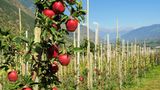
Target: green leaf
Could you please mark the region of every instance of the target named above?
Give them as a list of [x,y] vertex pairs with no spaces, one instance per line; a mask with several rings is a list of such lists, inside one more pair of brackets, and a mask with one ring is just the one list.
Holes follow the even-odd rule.
[[37,3],[41,0],[34,0],[34,3]]
[[77,11],[72,14],[73,17],[77,17],[79,15]]
[[82,0],[80,0],[79,6],[80,6],[81,9],[82,7]]
[[31,55],[30,54],[26,54],[24,57],[25,61],[31,60],[30,59]]
[[76,52],[83,52],[83,49],[81,48],[75,47],[77,48],[73,48],[73,51]]
[[41,52],[43,48],[42,47],[40,43],[36,43],[35,46],[34,51],[38,53]]
[[27,39],[20,36],[16,36],[18,37],[14,37],[13,40],[14,42],[19,43],[23,42],[28,43],[29,43],[29,39],[28,41]]
[[41,13],[38,13],[38,17],[40,18],[47,17]]
[[80,16],[81,20],[81,21],[85,20],[85,17],[84,16]]
[[80,0],[80,2],[76,1],[78,2],[76,2],[78,10],[82,9],[82,0]]
[[0,68],[4,68],[2,70],[8,71],[7,70],[9,69],[7,65],[3,65],[1,66],[0,67]]
[[62,17],[61,22],[66,22],[68,20],[68,16],[66,15]]
[[57,0],[48,0],[51,2],[55,2]]
[[76,10],[72,7],[71,8],[71,14],[73,14]]
[[86,10],[81,10],[78,12],[82,15],[86,15]]
[[52,3],[48,2],[46,2],[46,3],[48,7],[52,5]]
[[2,31],[0,27],[0,34],[6,36],[10,34],[9,31]]
[[52,27],[49,29],[51,30],[51,34],[54,35],[56,31],[56,29]]
[[47,30],[43,30],[42,34],[41,32],[41,37],[44,38],[45,38],[47,34]]
[[5,73],[5,69],[4,68],[0,70],[0,76],[4,74]]
[[64,39],[63,38],[59,38],[58,37],[57,42],[64,43]]
[[33,82],[31,76],[28,75],[24,75],[23,78],[23,83],[28,84],[34,83]]

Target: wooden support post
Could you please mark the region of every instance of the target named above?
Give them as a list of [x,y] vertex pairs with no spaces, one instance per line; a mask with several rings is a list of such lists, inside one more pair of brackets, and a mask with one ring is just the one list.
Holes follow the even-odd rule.
[[95,53],[94,58],[95,56],[94,66],[95,64],[94,68],[97,68],[97,55],[100,53],[97,53],[98,49],[97,50],[98,42],[98,23],[95,22],[94,24],[96,25],[95,36]]
[[2,84],[0,82],[0,90],[4,90],[2,88]]
[[[122,68],[124,68],[124,72],[123,72],[124,74],[122,75],[122,81],[126,77],[126,73],[127,73],[126,67],[127,69],[126,58],[125,57],[126,54],[125,54],[125,40],[122,40],[122,56],[121,56],[122,63],[123,65],[122,65]],[[123,70],[122,71],[123,71]],[[124,76],[123,76],[124,75]]]
[[[129,58],[129,52],[130,54],[129,47],[129,42],[127,40],[127,56],[126,60],[127,66],[129,66],[129,62],[128,64]],[[127,70],[129,69],[127,68],[126,68]]]
[[130,59],[131,69],[131,73],[133,73],[134,66],[133,63],[134,62],[133,57],[134,53],[133,52],[133,43],[131,43],[130,50],[131,50],[130,53],[130,57],[131,61]]
[[[79,80],[80,72],[80,52],[78,52],[77,55],[77,84],[79,84]],[[79,49],[80,45],[80,23],[78,26],[77,39],[77,46]],[[79,86],[77,86],[76,90],[79,90]]]
[[146,44],[144,40],[143,50],[143,54],[144,66],[144,75],[146,75],[146,68],[147,64],[146,55]]
[[[21,9],[19,7],[19,29],[20,33],[19,31],[21,37],[22,29],[22,24],[21,20],[22,22],[21,17]],[[20,58],[21,67],[20,67],[22,71],[22,75],[25,75],[25,65],[21,57]]]
[[137,55],[136,61],[137,63],[136,62],[137,66],[137,71],[136,69],[137,77],[137,83],[139,86],[139,65],[140,57],[139,56],[140,48],[141,47],[137,46],[137,53],[136,51]]
[[[28,75],[28,69],[29,71],[28,64],[28,60],[25,64],[25,74]],[[28,44],[26,42],[26,53],[28,50]],[[28,40],[28,31],[26,31],[26,37]]]
[[118,70],[119,82],[119,90],[122,90],[122,62],[121,57],[118,51],[118,57],[117,55],[118,63]]
[[87,84],[89,89],[92,89],[92,72],[91,74],[92,70],[91,71],[92,67],[92,62],[91,64],[92,60],[91,62],[92,59],[90,59],[90,37],[89,39],[90,36],[89,31],[90,33],[89,28],[89,6],[90,8],[89,0],[87,0],[87,21],[86,19],[87,23],[87,42],[88,40],[87,49],[87,61],[88,59],[87,64],[89,71],[87,79],[88,79],[87,82],[88,80]]
[[[107,61],[105,62],[107,62],[105,67],[107,70],[106,74],[107,80],[106,78],[107,81],[108,82],[110,78],[111,72],[110,73],[111,65],[111,61],[110,63],[111,57],[110,44],[109,38],[109,34],[107,34],[107,54],[106,52],[107,56]],[[106,86],[107,87],[109,87],[107,82]]]
[[[74,51],[74,56],[75,54],[74,59],[74,73],[75,73],[77,73],[77,55]],[[75,49],[76,46],[76,33],[77,29],[74,33],[73,31],[73,36],[74,38],[73,43]],[[77,78],[76,74],[75,75],[75,83],[77,83]]]
[[102,67],[103,69],[102,65],[103,61],[103,44],[101,42],[101,46],[100,49],[101,47],[100,52],[101,52],[100,57],[100,70],[102,73]]
[[[35,27],[34,32],[34,40],[35,44],[36,42],[40,42],[41,28],[37,27]],[[36,82],[40,81],[39,80],[37,76],[37,73],[35,72],[33,72],[32,80]],[[38,85],[37,85],[32,89],[37,90],[38,90]],[[37,54],[39,53],[35,53],[35,56],[39,55]],[[37,60],[37,57],[36,58]]]
[[110,66],[110,56],[111,58],[110,53],[110,48],[109,35],[107,35],[107,63],[106,65],[107,69],[107,73],[106,71],[107,75],[107,79],[109,75],[109,71],[111,67]]
[[[92,23],[96,25],[95,34],[95,45],[94,58],[94,69],[100,70],[99,69],[99,48],[97,47],[98,45],[98,31],[99,27],[97,22]],[[97,77],[96,71],[94,77]],[[96,78],[94,78],[94,82],[96,82]],[[98,63],[97,64],[97,62],[98,62]],[[97,66],[98,66],[98,67],[97,68]]]
[[21,15],[21,9],[19,7],[19,27],[20,33],[19,31],[20,37],[22,32],[21,33],[22,29],[22,28]]
[[[137,72],[136,74],[137,66],[137,62],[136,64],[137,60],[136,61],[137,57],[137,45],[136,40],[135,40],[133,48],[133,61],[134,59],[133,63],[133,67],[134,73],[135,71],[134,79],[137,80]],[[136,70],[134,70],[134,69],[135,69]]]

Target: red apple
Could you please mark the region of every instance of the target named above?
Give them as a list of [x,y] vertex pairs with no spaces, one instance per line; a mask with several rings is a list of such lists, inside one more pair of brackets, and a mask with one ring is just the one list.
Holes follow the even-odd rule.
[[28,87],[24,88],[21,90],[34,90],[32,88]]
[[17,81],[18,77],[18,74],[16,70],[13,70],[9,72],[8,75],[8,80],[12,82],[13,82]]
[[51,70],[54,74],[59,70],[58,65],[56,61],[54,61],[51,65]]
[[52,25],[53,29],[54,27],[57,31],[58,29],[57,25],[53,23]]
[[60,14],[58,13],[63,13],[65,11],[65,7],[61,1],[57,1],[53,3],[52,8],[55,13]]
[[52,90],[58,90],[57,87],[53,87]]
[[70,62],[70,56],[67,54],[60,54],[58,58],[60,63],[61,63],[62,66],[67,66]]
[[79,78],[80,81],[83,81],[84,79],[81,75]]
[[69,19],[66,23],[66,27],[68,31],[73,32],[77,29],[78,25],[78,20],[76,19]]
[[44,9],[43,12],[44,15],[50,18],[52,18],[55,14],[56,13],[52,10],[48,9]]
[[48,57],[50,60],[53,56],[53,58],[57,58],[59,52],[58,47],[55,43],[53,46],[52,44],[52,46],[48,48],[48,53],[47,51]]

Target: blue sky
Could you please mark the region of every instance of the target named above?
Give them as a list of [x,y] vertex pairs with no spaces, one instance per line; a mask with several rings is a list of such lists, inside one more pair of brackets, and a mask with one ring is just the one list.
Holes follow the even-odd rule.
[[[160,24],[160,0],[90,0],[90,25],[92,26],[94,21],[98,22],[99,23],[101,28],[115,28],[116,26],[116,17],[118,17],[119,22],[119,26],[123,28],[130,27],[135,28],[143,26],[145,26],[153,24]],[[85,4],[86,2],[82,3]],[[87,0],[83,0],[85,1]]]

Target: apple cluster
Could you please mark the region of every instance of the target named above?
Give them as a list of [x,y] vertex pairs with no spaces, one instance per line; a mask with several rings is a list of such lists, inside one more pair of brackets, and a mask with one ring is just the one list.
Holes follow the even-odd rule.
[[[34,90],[31,88],[35,85],[32,84],[39,84],[41,89],[45,87],[46,89],[59,90],[56,86],[60,84],[61,83],[56,75],[59,69],[58,64],[60,64],[63,66],[68,66],[70,62],[71,56],[73,53],[74,49],[73,45],[69,46],[67,46],[65,37],[70,33],[68,32],[74,32],[77,28],[79,23],[85,19],[84,15],[86,14],[85,10],[82,9],[82,1],[80,0],[34,0],[35,2],[36,7],[35,18],[35,27],[36,27],[40,28],[41,32],[40,37],[40,42],[36,42],[28,40],[24,40],[21,38],[17,38],[19,39],[17,40],[22,39],[22,42],[27,41],[29,50],[25,52],[27,53],[21,53],[22,57],[24,57],[24,61],[28,61],[30,65],[29,69],[31,69],[31,72],[24,76],[29,76],[30,78],[21,78],[25,75],[22,75],[20,71],[15,69],[21,69],[19,68],[12,68],[16,65],[12,64],[7,66],[10,70],[6,69],[7,73],[7,78],[10,83],[18,86],[15,88],[21,88],[21,90]],[[15,55],[16,52],[20,52],[22,50],[16,49],[12,51]],[[8,53],[7,53],[7,57],[15,57],[13,55],[13,54],[8,55]],[[35,83],[35,78],[38,77],[39,81]],[[82,81],[85,79],[82,77],[80,77],[80,81]],[[14,58],[13,58],[13,62],[11,58],[10,62],[18,63],[14,62]],[[19,43],[20,42],[16,42],[16,45],[19,45]],[[8,50],[7,52],[8,52],[10,51],[10,46]],[[29,80],[25,82],[26,79],[28,79]],[[51,85],[57,85],[55,86],[51,87],[53,86]]]
[[[54,58],[58,58],[58,59],[62,66],[67,66],[70,62],[70,56],[69,55],[65,53],[63,54],[59,54],[59,49],[58,45],[54,44],[52,46],[48,48],[47,53],[47,58],[50,59]],[[55,74],[58,70],[58,62],[56,61],[54,61],[51,66],[51,71]]]
[[[48,59],[50,63],[49,64],[49,70],[47,70],[48,73],[52,73],[53,74],[57,73],[59,69],[58,64],[59,63],[63,66],[67,66],[70,62],[71,57],[70,54],[65,51],[59,50],[61,49],[60,47],[61,45],[58,40],[54,38],[58,37],[60,39],[64,38],[63,35],[64,35],[63,30],[66,34],[66,32],[73,32],[77,29],[79,21],[79,17],[84,16],[80,13],[83,13],[82,6],[81,8],[81,3],[76,0],[43,0],[45,1],[40,1],[36,3],[35,3],[37,7],[38,11],[39,15],[40,13],[39,19],[40,17],[40,22],[42,22],[40,26],[43,30],[42,31],[42,33],[44,33],[43,31],[50,31],[48,32],[52,35],[52,39],[50,43],[45,45],[47,46],[47,48],[46,52],[47,56],[47,60]],[[55,86],[53,89],[53,90],[57,90]],[[46,77],[47,72],[43,78],[47,77],[47,75]],[[71,14],[69,15],[65,14],[67,13]],[[65,25],[65,29],[63,29],[64,27]],[[53,27],[54,29],[54,30],[52,29]],[[44,41],[45,42],[49,40]],[[46,35],[45,38],[47,37]],[[59,41],[62,42],[64,41]],[[46,24],[47,22],[47,26]],[[43,43],[43,40],[42,41]],[[61,51],[63,52],[60,52]]]
[[[30,81],[34,81],[35,80],[34,76],[39,78],[39,82],[36,82],[42,85],[40,86],[42,87],[46,87],[53,90],[58,90],[57,86],[52,87],[48,85],[57,85],[56,83],[60,83],[59,79],[58,78],[55,74],[57,73],[59,69],[58,64],[59,62],[62,66],[66,66],[69,65],[71,57],[72,48],[67,48],[65,42],[65,35],[69,32],[73,32],[77,29],[79,21],[83,20],[84,18],[85,12],[82,8],[82,2],[77,0],[35,0],[35,5],[37,6],[36,13],[35,22],[35,26],[41,28],[40,42],[29,45],[31,49],[25,53],[31,57],[29,58],[33,60],[33,61],[31,65],[32,70],[31,71],[32,80]],[[8,72],[8,73],[7,77],[9,82],[17,82],[20,76],[18,75],[18,71],[13,69]],[[23,87],[22,85],[22,90],[33,90],[32,88],[32,84],[28,84],[28,81]],[[45,54],[43,58],[36,58],[35,52],[36,53],[42,57],[42,54]],[[80,81],[83,81],[84,77],[80,77]],[[30,59],[28,58],[27,58],[25,59]]]
[[[52,8],[47,7],[43,9],[41,9],[41,13],[47,17],[51,19],[56,20],[58,18],[59,20],[59,17],[57,16],[59,16],[65,12],[66,8],[65,3],[64,5],[64,0],[57,0],[51,3],[53,4],[50,6]],[[71,15],[66,22],[65,24],[67,31],[72,32],[73,32],[77,29],[79,21],[77,21],[79,20],[73,17]],[[53,24],[51,26],[57,30],[61,27],[55,23],[51,23]],[[75,0],[67,0],[67,3],[72,4],[72,5],[75,4]]]
[[[77,11],[73,10],[72,10],[74,6],[75,4],[76,6],[76,0],[50,0],[46,1],[44,0],[44,2],[41,1],[40,3],[36,3],[36,5],[40,14],[41,14],[48,18],[48,19],[53,21],[52,24],[48,24],[52,27],[57,31],[61,29],[61,25],[59,25],[63,23],[57,23],[55,22],[65,22],[65,26],[67,31],[69,32],[73,32],[77,29],[79,21],[77,17],[78,16],[71,15],[75,12]],[[59,48],[59,44],[58,44],[54,42],[54,44],[50,45],[48,49],[47,50],[47,57],[49,60],[54,59],[52,58],[57,59],[58,59],[58,61],[57,63],[56,59],[50,66],[51,70],[54,74],[58,71],[58,63],[59,62],[62,66],[67,66],[70,62],[70,55],[66,53],[59,54],[60,52]],[[61,21],[61,17],[62,18],[66,17],[65,16],[64,12],[68,10],[66,10],[67,8],[70,13],[69,17],[67,14],[67,18],[65,18],[67,20],[63,21],[63,20]],[[51,4],[46,4],[46,3],[50,3]],[[43,4],[45,3],[46,5]],[[70,7],[72,8],[69,8]]]

